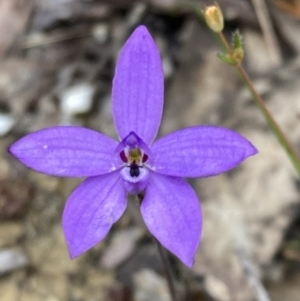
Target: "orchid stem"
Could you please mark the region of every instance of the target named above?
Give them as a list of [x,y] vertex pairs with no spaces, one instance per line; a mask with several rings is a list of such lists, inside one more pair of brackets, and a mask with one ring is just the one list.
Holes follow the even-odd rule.
[[169,261],[167,252],[157,239],[154,238],[155,242],[156,242],[159,254],[161,258],[162,262],[164,266],[165,275],[167,282],[168,287],[171,298],[172,301],[178,301],[175,288],[174,281],[172,274],[170,263]]
[[[287,154],[291,162],[300,177],[300,163],[299,158],[296,152],[279,126],[265,105],[263,100],[257,92],[253,85],[253,84],[249,76],[241,64],[236,64],[235,67],[242,80],[252,95],[254,100],[274,134],[281,145]],[[229,55],[233,55],[233,51],[222,32],[217,34],[223,46],[226,50]]]

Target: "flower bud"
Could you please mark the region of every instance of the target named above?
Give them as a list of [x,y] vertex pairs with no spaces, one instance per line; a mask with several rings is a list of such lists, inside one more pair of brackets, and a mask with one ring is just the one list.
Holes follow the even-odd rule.
[[204,12],[205,19],[208,26],[211,30],[217,33],[221,32],[222,31],[224,27],[224,23],[223,14],[220,7],[216,4],[214,4],[214,5],[206,7],[205,11]]
[[244,51],[242,47],[240,47],[235,49],[234,50],[232,56],[234,60],[237,65],[241,64],[242,60],[243,62],[244,55]]

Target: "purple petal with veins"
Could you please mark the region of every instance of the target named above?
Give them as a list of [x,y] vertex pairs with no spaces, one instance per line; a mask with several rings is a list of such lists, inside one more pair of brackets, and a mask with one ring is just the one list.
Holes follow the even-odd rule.
[[115,76],[113,81],[112,102],[114,122],[120,140],[127,136],[131,131],[135,132],[145,143],[150,144],[154,139],[158,131],[161,120],[163,105],[163,96],[164,98],[163,83],[164,79],[163,74],[162,65],[159,52],[150,34],[144,26],[139,26],[126,42],[119,56],[115,72]]
[[256,149],[249,141],[239,134],[230,130],[224,128],[209,126],[195,126],[174,132],[160,139],[154,143],[151,149],[153,156],[153,169],[157,172],[168,175],[182,177],[204,177],[216,175],[229,170],[235,167],[247,158],[257,153]]
[[147,187],[145,195],[141,205],[141,212],[144,220],[149,230],[158,240],[163,246],[173,253],[185,263],[190,268],[193,264],[195,254],[199,244],[202,226],[202,217],[199,200],[196,194],[189,184],[182,179],[151,173],[151,178]]
[[8,150],[23,163],[34,170],[50,175],[65,177],[82,177],[100,175],[110,172],[116,168],[114,151],[117,145],[116,141],[98,132],[86,128],[69,126],[59,126],[57,127],[47,128],[30,134],[22,138],[13,144]]
[[77,257],[98,243],[105,237],[112,226],[121,216],[125,210],[127,204],[126,193],[121,183],[119,172],[112,173],[95,177],[91,177],[87,179],[75,189],[69,198],[65,206],[63,216],[63,228],[70,254],[72,258]]

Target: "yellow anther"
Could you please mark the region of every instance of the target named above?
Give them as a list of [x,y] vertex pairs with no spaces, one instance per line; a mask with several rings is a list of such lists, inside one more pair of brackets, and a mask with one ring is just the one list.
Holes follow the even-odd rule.
[[139,148],[134,148],[136,149],[131,149],[129,152],[129,163],[135,162],[138,163],[141,161],[141,152]]

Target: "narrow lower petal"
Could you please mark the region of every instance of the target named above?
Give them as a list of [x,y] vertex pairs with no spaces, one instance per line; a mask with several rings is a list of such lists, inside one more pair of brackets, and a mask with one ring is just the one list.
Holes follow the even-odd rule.
[[193,265],[194,261],[194,257],[200,241],[202,225],[202,217],[199,200],[196,194],[189,184],[182,179],[152,173],[150,181],[146,189],[145,196],[141,205],[141,212],[144,220],[149,230],[165,248],[176,255],[183,263],[189,267]]
[[82,177],[99,175],[107,173],[115,169],[114,165],[114,151],[118,144],[112,139],[104,135],[92,130],[86,128],[69,126],[59,126],[57,127],[47,128],[30,134],[22,138],[16,142],[10,147],[9,151],[23,163],[36,171],[50,175],[65,177]]
[[145,143],[150,144],[156,136],[161,120],[163,105],[163,82],[164,80],[162,66],[159,52],[152,38],[147,30],[145,26],[139,26],[130,37],[125,44],[119,56],[114,77],[113,84],[112,98],[113,114],[115,124],[120,140],[124,138],[133,130]]
[[109,174],[86,179],[83,183],[76,188],[69,198],[64,209],[62,221],[64,232],[71,258],[75,258],[94,246],[105,237],[113,225],[121,216],[125,211],[127,202],[126,198],[126,194],[121,183],[119,176],[119,172],[114,172]]
[[157,172],[173,176],[184,177],[204,177],[216,175],[220,173],[225,172],[235,167],[250,156],[254,155],[258,152],[254,146],[245,138],[239,134],[230,130],[223,128],[208,126],[196,126],[174,132],[160,139],[154,143],[152,148],[153,164],[153,169]]

